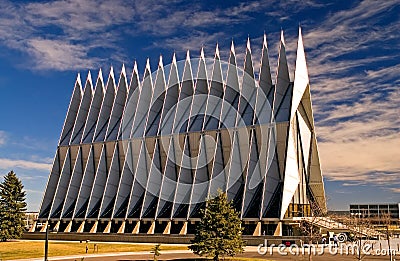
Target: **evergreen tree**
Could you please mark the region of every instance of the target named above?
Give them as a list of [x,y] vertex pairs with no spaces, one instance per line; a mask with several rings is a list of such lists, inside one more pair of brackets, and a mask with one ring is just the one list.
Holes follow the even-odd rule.
[[5,241],[9,239],[18,238],[22,236],[24,229],[24,211],[26,211],[26,207],[25,198],[26,194],[23,190],[23,186],[21,182],[13,171],[11,171],[4,177],[4,181],[0,185],[0,240]]
[[207,200],[205,208],[201,210],[201,219],[196,231],[195,237],[192,241],[192,245],[188,247],[196,254],[203,256],[212,256],[214,260],[219,260],[219,256],[233,256],[238,253],[242,253],[244,249],[245,243],[242,239],[242,234],[243,228],[241,227],[241,223],[238,212],[233,207],[228,199],[226,194],[219,190],[218,195],[214,198]]

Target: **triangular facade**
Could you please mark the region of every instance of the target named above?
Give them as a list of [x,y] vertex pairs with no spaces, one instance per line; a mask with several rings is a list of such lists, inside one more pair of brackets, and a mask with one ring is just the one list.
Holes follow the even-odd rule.
[[131,80],[127,78],[124,65],[116,85],[112,67],[105,85],[100,71],[94,87],[89,73],[83,91],[79,75],[77,78],[39,215],[39,221],[47,221],[52,225],[73,222],[71,226],[64,226],[67,233],[79,229],[79,222],[86,222],[81,232],[127,233],[192,233],[205,199],[215,195],[219,189],[225,191],[245,223],[245,233],[253,233],[260,224],[269,231],[269,226],[311,214],[311,208],[315,206],[326,212],[325,195],[312,108],[309,80],[302,38],[300,29],[294,79],[290,79],[283,31],[280,42],[276,75],[272,77],[266,37],[264,35],[259,72],[255,72],[256,62],[253,57],[249,38],[244,53],[244,61],[238,61],[234,44],[232,43],[227,62],[221,61],[218,45],[213,59],[207,59],[202,49],[199,58],[191,58],[191,54],[187,51],[186,59],[178,62],[174,54],[171,64],[164,66],[162,58],[153,74],[148,60],[145,67],[143,77],[139,77],[136,62],[132,71]]

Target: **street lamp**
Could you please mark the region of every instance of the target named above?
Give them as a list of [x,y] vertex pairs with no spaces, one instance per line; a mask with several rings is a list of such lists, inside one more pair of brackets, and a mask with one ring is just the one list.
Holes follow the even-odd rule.
[[44,261],[48,261],[48,235],[50,226],[48,223],[46,226],[45,242],[45,252]]

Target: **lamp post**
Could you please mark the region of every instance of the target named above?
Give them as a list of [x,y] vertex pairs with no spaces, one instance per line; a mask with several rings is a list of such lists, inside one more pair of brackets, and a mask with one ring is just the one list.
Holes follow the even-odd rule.
[[48,223],[46,226],[45,242],[45,252],[44,261],[48,261],[48,235],[50,226]]

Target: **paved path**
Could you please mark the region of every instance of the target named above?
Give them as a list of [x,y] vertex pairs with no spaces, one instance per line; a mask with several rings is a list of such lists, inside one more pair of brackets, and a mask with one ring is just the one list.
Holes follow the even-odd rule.
[[[107,257],[113,257],[112,261],[113,260],[117,260],[114,258],[122,257],[123,255],[125,260],[125,256],[145,258],[145,259],[152,258],[153,255],[148,251],[139,251],[137,252],[116,252],[110,253],[94,254],[72,255],[68,256],[50,257],[48,259],[49,261],[53,261],[64,260],[62,261],[71,260],[81,260],[82,257],[84,257],[84,260],[106,260]],[[192,254],[192,250],[166,250],[161,252],[163,253],[161,254],[169,254],[173,255],[180,254],[189,255],[187,254]],[[21,259],[11,260],[12,261],[42,261],[45,259],[42,257],[40,258]]]
[[[83,256],[84,261],[132,261],[153,260],[153,255],[148,251],[143,251],[139,252],[121,252],[98,254],[89,254],[54,257],[50,257],[48,261],[81,261]],[[272,256],[269,254],[263,255],[257,254],[257,247],[250,246],[245,248],[245,253],[237,256],[241,257],[254,258],[279,261],[284,260],[308,260],[308,256],[294,256],[289,254],[285,256],[279,255],[275,248]],[[189,250],[167,250],[161,251],[161,255],[157,260],[191,260],[198,257]],[[314,261],[331,261],[344,260],[353,261],[355,257],[351,255],[335,255],[325,254],[321,256],[314,256],[312,257]],[[366,256],[364,261],[369,261],[388,260],[390,256]],[[43,256],[42,258],[27,259],[11,260],[14,261],[43,261]],[[400,260],[399,253],[394,258],[394,260]]]
[[[53,257],[49,257],[48,260],[51,261],[80,261],[83,256],[85,260],[108,260],[142,260],[153,259],[153,255],[148,251],[139,251],[137,252],[119,252],[96,254],[90,254],[76,255]],[[161,252],[160,260],[166,260],[174,258],[194,258],[199,256],[194,255],[191,250],[166,250]],[[40,258],[21,259],[11,260],[12,261],[42,261],[45,259],[42,257]],[[245,248],[245,252],[256,252],[258,247],[249,246]]]

